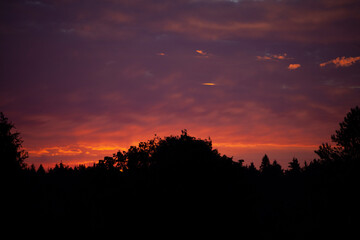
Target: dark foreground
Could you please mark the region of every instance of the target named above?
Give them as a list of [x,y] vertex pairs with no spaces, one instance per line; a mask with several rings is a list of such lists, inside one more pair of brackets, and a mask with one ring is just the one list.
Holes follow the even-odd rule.
[[219,234],[223,236],[236,233],[238,237],[245,236],[266,239],[307,239],[311,237],[342,236],[350,236],[357,228],[359,198],[358,194],[359,170],[359,161],[328,162],[314,161],[299,171],[273,172],[260,171],[234,162],[229,162],[216,169],[184,174],[175,171],[171,173],[161,173],[148,171],[122,172],[97,166],[87,168],[83,167],[72,169],[61,165],[47,173],[27,171],[6,183],[7,188],[3,197],[8,200],[2,208],[9,214],[7,223],[18,231],[25,230],[33,232],[74,230],[88,232],[111,232],[139,234],[168,232],[169,237],[188,233],[206,235]]

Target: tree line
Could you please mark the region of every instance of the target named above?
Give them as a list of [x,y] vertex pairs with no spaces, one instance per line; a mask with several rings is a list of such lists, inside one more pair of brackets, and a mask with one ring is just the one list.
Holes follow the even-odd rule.
[[199,222],[213,229],[224,226],[239,230],[239,235],[257,238],[277,239],[281,238],[300,239],[338,235],[343,237],[356,228],[358,198],[357,189],[359,177],[360,145],[360,108],[355,106],[345,117],[339,128],[331,138],[334,145],[323,143],[315,151],[319,157],[302,165],[294,157],[285,170],[276,160],[272,161],[265,154],[258,169],[253,164],[245,165],[243,160],[236,161],[213,148],[211,139],[200,139],[189,135],[184,129],[179,136],[157,137],[130,147],[127,151],[119,151],[88,167],[81,165],[73,167],[60,163],[46,171],[41,164],[37,170],[33,165],[29,167],[24,163],[28,155],[21,147],[22,141],[19,133],[13,131],[15,126],[1,113],[0,118],[0,154],[2,166],[3,190],[8,201],[4,206],[11,210],[9,223],[18,226],[18,221],[35,228],[40,226],[55,230],[59,226],[73,226],[90,231],[109,229],[120,229],[125,230],[135,226],[141,229],[164,227],[179,231],[178,225],[187,230],[194,226],[200,229]]

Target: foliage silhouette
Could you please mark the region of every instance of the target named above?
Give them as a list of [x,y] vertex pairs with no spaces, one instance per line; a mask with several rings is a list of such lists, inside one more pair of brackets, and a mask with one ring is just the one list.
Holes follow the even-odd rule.
[[8,121],[8,117],[7,119],[1,111],[0,114],[0,160],[2,164],[2,170],[3,168],[2,174],[10,173],[17,173],[22,170],[25,169],[26,165],[24,161],[28,156],[27,152],[21,150],[23,142],[18,132],[13,132],[14,128],[15,130],[14,124]]
[[[3,207],[10,210],[9,223],[18,226],[18,219],[26,223],[23,227],[37,228],[41,226],[49,230],[57,231],[60,225],[64,231],[65,222],[68,229],[85,229],[92,232],[116,230],[124,233],[133,227],[140,231],[148,231],[158,229],[170,229],[177,232],[182,232],[196,229],[204,231],[201,226],[206,226],[206,231],[213,233],[213,229],[225,229],[222,234],[235,230],[240,237],[275,239],[299,239],[337,237],[345,238],[355,233],[359,198],[356,190],[359,173],[359,108],[357,107],[347,115],[332,139],[336,143],[336,147],[324,144],[316,151],[321,158],[306,162],[302,168],[298,159],[293,158],[286,170],[275,160],[271,162],[268,156],[264,156],[258,170],[252,162],[249,166],[243,164],[243,160],[235,161],[212,148],[212,141],[208,139],[200,139],[190,136],[186,130],[182,131],[180,136],[157,137],[130,147],[127,151],[120,151],[91,166],[80,165],[72,168],[60,162],[46,172],[41,164],[37,170],[33,165],[28,169],[24,163],[26,155],[21,149],[21,139],[18,133],[10,133],[13,125],[1,114],[1,157],[4,171],[15,173],[20,171],[23,180],[14,185],[10,180],[5,183],[14,191],[5,194],[9,200]],[[27,209],[21,207],[21,199],[26,199]]]
[[320,159],[325,160],[332,161],[344,159],[360,159],[360,110],[358,106],[355,107],[351,109],[344,119],[344,121],[340,123],[340,129],[335,131],[337,133],[331,136],[331,140],[336,143],[336,147],[332,147],[328,143],[324,143],[314,152],[319,155]]
[[265,154],[263,158],[262,157],[262,161],[260,167],[260,171],[263,172],[267,170],[270,166],[270,161],[267,155]]
[[286,174],[289,175],[297,176],[298,175],[301,173],[301,169],[300,164],[297,158],[293,158],[293,159],[289,164],[288,170],[286,170]]

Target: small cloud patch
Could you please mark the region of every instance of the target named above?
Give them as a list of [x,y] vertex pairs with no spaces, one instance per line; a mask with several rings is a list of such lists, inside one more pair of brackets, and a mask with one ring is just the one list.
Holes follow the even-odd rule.
[[290,70],[294,70],[299,68],[302,66],[299,64],[289,64],[288,69]]
[[202,50],[196,50],[196,52],[199,56],[200,54],[200,57],[204,57],[207,58],[211,55],[210,54]]

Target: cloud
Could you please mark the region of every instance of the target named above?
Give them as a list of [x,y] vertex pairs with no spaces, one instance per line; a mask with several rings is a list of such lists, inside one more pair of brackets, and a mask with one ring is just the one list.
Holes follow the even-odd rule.
[[195,51],[201,55],[206,55],[207,53],[201,50],[197,50]]
[[338,57],[329,61],[325,62],[320,64],[320,67],[324,67],[329,64],[333,64],[337,67],[348,67],[352,65],[356,62],[360,60],[360,56],[356,57],[350,57],[346,58],[345,56],[341,57]]
[[272,57],[275,59],[281,60],[285,59],[289,59],[286,57],[287,55],[285,52],[283,55],[279,54],[280,55],[273,55]]
[[[29,11],[29,6],[45,5],[44,1],[32,0],[25,0],[27,8],[20,4],[16,5],[18,9],[14,10],[20,17],[0,27],[0,32],[15,31],[24,31],[24,25],[28,28],[32,24],[39,25],[48,30],[51,21],[51,29],[74,29],[72,33],[76,36],[93,40],[106,39],[120,40],[137,39],[145,36],[174,33],[191,39],[212,40],[233,40],[250,39],[281,40],[301,42],[349,42],[359,40],[360,36],[358,31],[353,31],[359,24],[360,19],[358,15],[359,5],[355,0],[348,0],[351,4],[340,1],[321,0],[317,1],[301,1],[285,0],[281,1],[237,0],[175,0],[171,1],[161,0],[156,0],[119,1],[111,0],[95,5],[93,0],[86,9],[77,1],[51,1],[52,10],[56,9],[57,14],[50,14],[43,12]],[[11,7],[10,0],[9,3],[2,3],[7,7]]]
[[301,67],[301,65],[299,64],[289,64],[288,69],[290,70],[294,70]]
[[196,53],[200,55],[202,57],[208,58],[210,55],[210,54],[202,50],[196,50]]
[[264,56],[257,56],[257,59],[260,60],[278,60],[293,59],[287,57],[287,53],[283,53],[285,54],[267,54]]
[[56,146],[52,147],[48,147],[37,149],[33,149],[28,151],[30,155],[37,156],[41,156],[43,155],[48,156],[65,155],[69,155],[73,156],[74,155],[78,155],[83,153],[83,151],[77,147],[71,146],[63,146],[57,147],[59,146]]
[[202,83],[202,85],[209,86],[215,86],[217,84],[213,83]]
[[[231,39],[260,39],[287,40],[299,42],[325,42],[344,41],[348,42],[359,38],[359,34],[351,30],[359,21],[357,14],[356,7],[351,8],[347,5],[339,6],[328,6],[326,1],[316,4],[311,2],[295,1],[252,1],[241,1],[241,8],[235,7],[231,4],[220,4],[222,1],[211,1],[212,5],[207,1],[202,1],[202,5],[189,3],[185,12],[179,12],[174,8],[168,10],[174,13],[168,21],[161,23],[157,22],[156,26],[168,32],[174,32],[194,38],[198,38],[210,40]],[[345,28],[343,22],[349,20],[349,24],[347,24]]]
[[257,59],[260,60],[272,60],[272,58],[268,56],[257,56]]

